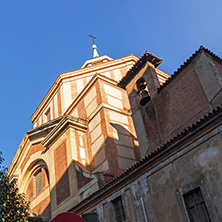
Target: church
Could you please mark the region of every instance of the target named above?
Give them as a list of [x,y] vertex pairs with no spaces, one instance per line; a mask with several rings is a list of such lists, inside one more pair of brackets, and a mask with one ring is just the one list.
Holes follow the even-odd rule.
[[96,214],[100,222],[117,222],[196,221],[222,221],[222,215],[222,113],[222,59],[202,46],[171,76],[157,67],[163,61],[153,54],[146,52],[139,58],[133,54],[116,59],[106,56],[99,56],[96,46],[93,42],[93,58],[86,61],[80,69],[59,74],[55,81],[30,118],[34,127],[26,132],[8,169],[11,180],[17,181],[20,192],[25,193],[26,200],[30,202],[30,221],[48,221],[63,212],[72,212],[81,215],[91,212]]

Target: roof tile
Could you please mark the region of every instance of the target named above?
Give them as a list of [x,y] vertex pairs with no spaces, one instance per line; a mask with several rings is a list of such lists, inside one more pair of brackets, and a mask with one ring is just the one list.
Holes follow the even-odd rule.
[[160,91],[167,85],[180,73],[190,64],[193,59],[199,52],[203,50],[209,54],[213,57],[215,61],[220,62],[218,63],[222,64],[222,59],[218,56],[216,55],[208,49],[203,46],[199,46],[201,47],[193,53],[184,63],[185,64],[183,64],[172,74],[170,78],[167,79],[165,83],[162,84],[158,90],[158,92]]
[[119,86],[123,88],[125,88],[125,87],[133,78],[141,69],[142,68],[143,68],[147,61],[148,61],[154,65],[156,68],[162,61],[162,60],[156,56],[146,51],[140,58],[132,67],[127,73],[120,81],[118,85]]

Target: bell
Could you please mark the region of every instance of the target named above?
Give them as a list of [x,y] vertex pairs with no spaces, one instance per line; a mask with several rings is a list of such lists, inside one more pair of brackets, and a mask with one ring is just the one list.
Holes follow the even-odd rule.
[[140,104],[142,106],[143,106],[148,102],[150,101],[150,97],[148,92],[144,89],[143,89],[141,93],[142,99],[141,97]]
[[146,88],[146,84],[144,82],[140,82],[139,87],[140,91],[144,90]]

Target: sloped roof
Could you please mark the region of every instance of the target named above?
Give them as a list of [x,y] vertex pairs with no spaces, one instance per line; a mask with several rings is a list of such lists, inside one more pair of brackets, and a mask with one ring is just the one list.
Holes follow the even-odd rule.
[[154,55],[146,51],[140,58],[127,73],[120,81],[118,85],[119,86],[123,88],[125,88],[125,87],[133,78],[141,69],[142,68],[143,68],[147,61],[151,63],[156,67],[162,62],[162,59],[161,59]]
[[104,191],[113,185],[119,183],[123,183],[123,180],[127,179],[128,176],[134,173],[135,174],[138,170],[142,168],[146,165],[151,164],[153,159],[159,155],[166,152],[163,152],[167,150],[168,150],[181,141],[198,129],[200,129],[206,125],[203,124],[207,124],[211,120],[213,121],[219,118],[221,121],[222,111],[222,106],[219,106],[199,120],[186,129],[179,133],[173,138],[158,148],[150,154],[144,157],[144,158],[137,162],[121,174],[117,176],[112,180],[101,188],[99,189],[83,200],[71,209],[68,211],[72,211],[75,207],[76,208],[80,207],[80,205],[85,203],[92,198],[96,197],[96,195]]
[[204,51],[210,55],[211,55],[213,59],[221,64],[222,64],[222,59],[218,56],[216,55],[208,49],[203,46],[199,46],[201,47],[193,53],[177,70],[169,77],[171,78],[168,78],[164,84],[160,86],[159,90],[158,88],[158,93],[161,90],[178,75],[191,63],[194,58],[200,51]]

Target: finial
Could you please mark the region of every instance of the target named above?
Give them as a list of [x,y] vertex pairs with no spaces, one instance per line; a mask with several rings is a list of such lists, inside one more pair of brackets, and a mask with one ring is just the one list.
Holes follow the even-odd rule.
[[99,55],[97,51],[97,47],[94,42],[94,38],[95,39],[97,38],[92,35],[94,34],[92,34],[88,36],[92,38],[93,46],[92,44],[93,52],[93,58],[99,57]]

